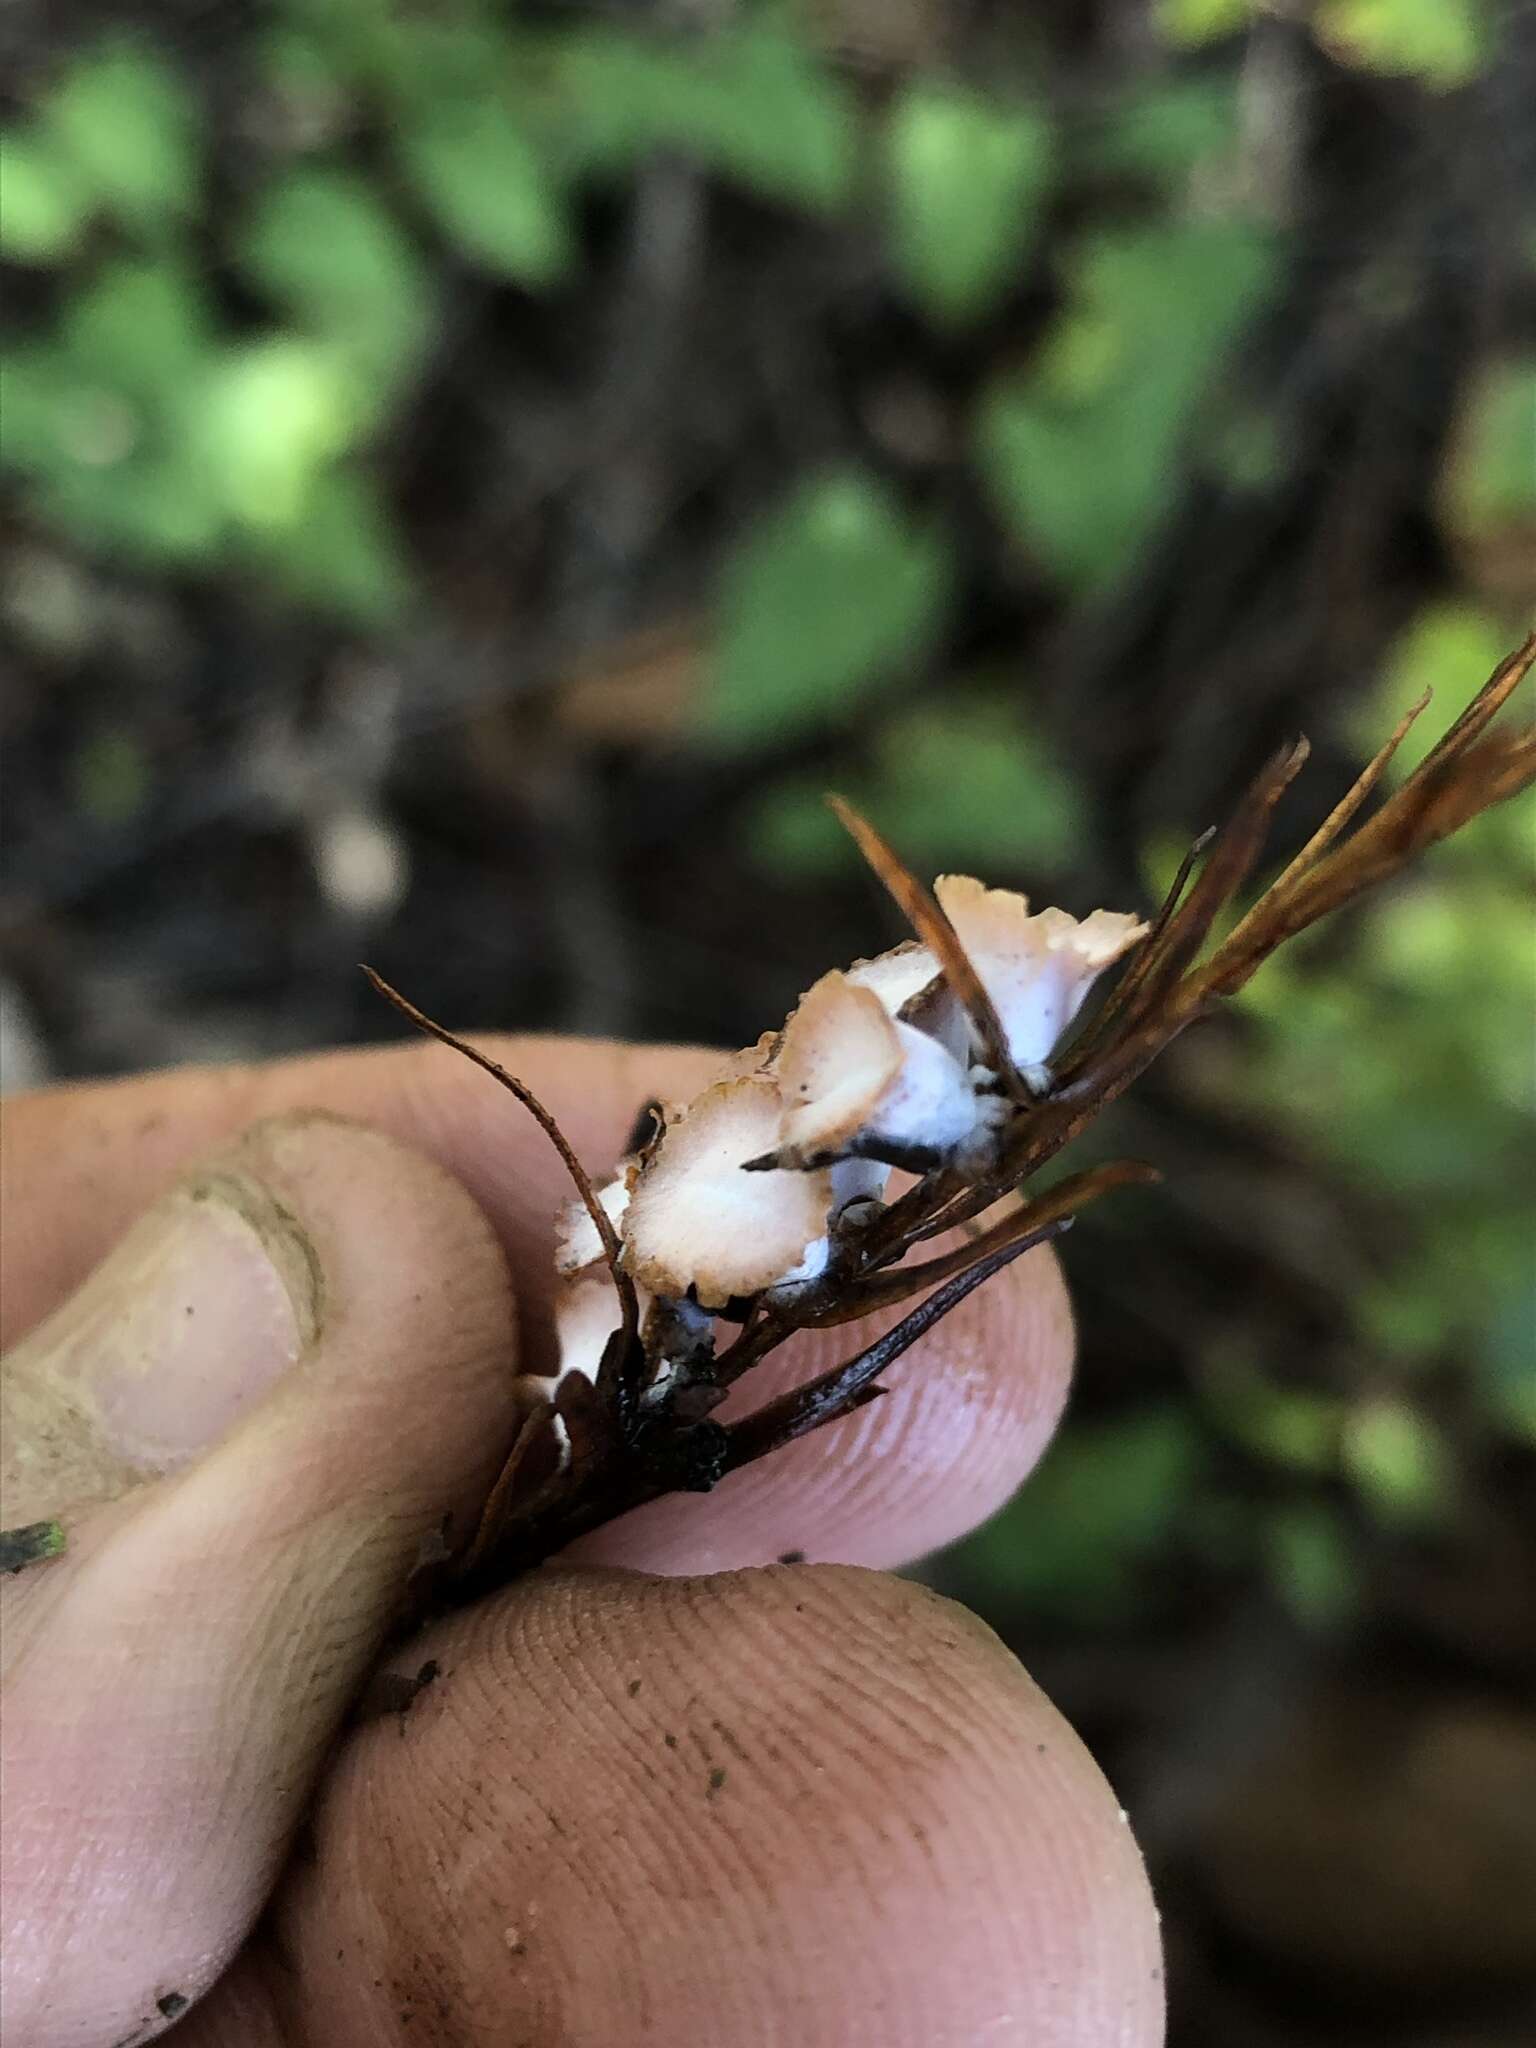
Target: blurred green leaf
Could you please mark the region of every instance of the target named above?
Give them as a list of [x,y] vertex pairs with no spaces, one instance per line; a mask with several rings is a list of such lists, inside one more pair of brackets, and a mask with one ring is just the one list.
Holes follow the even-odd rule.
[[1400,1372],[1410,1376],[1444,1353],[1454,1341],[1459,1312],[1454,1292],[1448,1292],[1428,1253],[1412,1265],[1392,1271],[1357,1294],[1352,1305],[1355,1323],[1366,1340]]
[[317,484],[333,458],[351,443],[360,422],[345,368],[325,348],[292,335],[282,334],[230,350],[211,372],[194,421],[210,484],[231,517],[245,525],[262,529],[296,528],[305,521]]
[[1048,183],[1052,156],[1052,130],[1039,113],[1023,105],[1006,108],[959,88],[921,81],[908,86],[887,116],[886,142],[894,254],[899,268],[920,303],[941,323],[957,327],[989,309],[1006,289],[1034,235]]
[[735,747],[782,739],[843,721],[875,692],[899,683],[916,671],[940,631],[949,584],[949,548],[941,535],[908,519],[889,492],[870,474],[851,468],[812,480],[745,538],[727,564],[722,583],[714,679],[705,710],[706,729]]
[[212,319],[203,287],[192,269],[178,260],[122,260],[104,267],[89,284],[67,299],[59,328],[59,355],[65,375],[158,404],[179,402],[207,364],[215,340]]
[[1170,41],[1183,46],[1196,46],[1235,34],[1247,26],[1255,11],[1257,0],[1158,0],[1157,19],[1162,32]]
[[1405,1524],[1425,1523],[1439,1518],[1453,1493],[1451,1471],[1444,1443],[1428,1421],[1403,1401],[1379,1397],[1360,1405],[1347,1420],[1342,1441],[1344,1467],[1365,1501],[1384,1521]]
[[[1269,963],[1238,1000],[1263,1033],[1244,1093],[1358,1181],[1393,1199],[1433,1198],[1435,1223],[1428,1240],[1355,1304],[1362,1328],[1379,1352],[1408,1361],[1463,1345],[1483,1315],[1462,1284],[1478,1272],[1486,1292],[1525,1255],[1503,1239],[1516,1158],[1531,1141],[1536,1085],[1527,1020],[1536,979],[1536,927],[1515,864],[1497,847],[1495,864],[1456,870],[1444,858],[1379,903],[1345,964],[1305,949]],[[1478,1219],[1474,1236],[1453,1240],[1459,1203]],[[1515,1229],[1529,1232],[1529,1217],[1515,1209]]]
[[431,317],[431,289],[425,267],[406,235],[363,179],[349,172],[316,166],[292,172],[267,189],[258,200],[238,244],[239,260],[252,279],[311,333],[331,342],[388,390],[410,371],[419,355]]
[[1514,1436],[1536,1447],[1536,1275],[1513,1266],[1495,1297],[1492,1312],[1483,1323],[1480,1359],[1483,1383],[1494,1417]]
[[142,404],[123,392],[77,380],[50,352],[32,351],[16,355],[4,365],[4,451],[7,463],[27,475],[34,509],[45,522],[79,542],[142,561],[188,561],[205,557],[216,543],[220,521],[218,507],[158,408]]
[[200,400],[214,345],[208,310],[195,276],[179,262],[163,259],[113,262],[66,301],[55,338],[17,352],[7,364],[4,447],[7,460],[30,476],[34,506],[45,520],[82,541],[149,562],[198,560],[216,547],[223,513],[195,456],[187,428]]
[[289,594],[311,602],[316,609],[370,629],[396,622],[411,598],[411,580],[373,479],[355,469],[336,467],[316,478],[300,523],[247,535],[252,559]]
[[375,0],[364,0],[341,43],[357,71],[389,94],[400,119],[498,96],[509,83],[517,44],[506,20],[469,18],[477,10],[460,8],[410,9],[393,0],[382,11],[382,18],[370,19]]
[[1203,1389],[1211,1416],[1234,1440],[1270,1464],[1321,1476],[1336,1469],[1345,1410],[1339,1399],[1299,1388],[1274,1385],[1249,1367],[1230,1367],[1210,1374]]
[[1120,575],[1179,487],[1191,420],[1209,399],[1231,345],[1274,284],[1276,263],[1268,237],[1234,222],[1188,222],[1083,240],[1070,266],[1069,306],[1030,375],[994,384],[977,418],[977,458],[999,508],[1024,543],[1064,580],[1094,589]]
[[1360,1600],[1360,1569],[1350,1538],[1338,1514],[1321,1504],[1302,1501],[1283,1506],[1270,1515],[1264,1532],[1270,1576],[1280,1597],[1307,1627],[1327,1629],[1346,1619]]
[[1536,988],[1536,923],[1523,890],[1501,888],[1493,877],[1451,880],[1427,875],[1382,904],[1367,933],[1366,958],[1405,993],[1418,989],[1430,1003],[1449,993],[1458,1004],[1491,998],[1508,1012]]
[[1202,1449],[1186,1413],[1171,1404],[1102,1425],[1070,1427],[1055,1441],[1024,1493],[966,1545],[962,1558],[994,1594],[1036,1613],[1084,1622],[1106,1620],[1145,1610],[1150,1599],[1145,1567],[1173,1544],[1201,1482]]
[[978,421],[979,457],[985,481],[1012,529],[1048,569],[1069,582],[1090,587],[1111,581],[1152,520],[1161,487],[1172,488],[1150,438],[1138,442],[1117,413],[1129,408],[1097,407],[1072,415],[1044,407],[1023,388],[998,385],[986,399]]
[[1214,406],[1198,444],[1205,469],[1234,492],[1258,492],[1270,489],[1287,473],[1288,451],[1282,423],[1271,412],[1247,403]]
[[346,6],[338,6],[335,0],[281,0],[282,15],[316,37],[344,49],[357,47],[386,32],[399,13],[399,0],[347,0]]
[[1228,78],[1186,77],[1140,89],[1111,105],[1090,130],[1085,154],[1092,167],[1102,172],[1135,174],[1166,186],[1182,182],[1198,167],[1229,152],[1237,140],[1238,114],[1235,86]]
[[481,95],[463,102],[424,104],[398,138],[403,168],[448,237],[467,258],[499,275],[534,289],[550,286],[566,274],[575,252],[564,199],[508,105],[492,95]]
[[1488,364],[1473,387],[1464,431],[1455,445],[1453,459],[1442,482],[1441,501],[1446,524],[1457,539],[1473,542],[1496,534],[1516,521],[1536,535],[1536,357]]
[[1382,74],[1413,76],[1436,88],[1451,88],[1467,82],[1484,67],[1490,57],[1488,26],[1478,0],[1322,0],[1314,21],[1314,33],[1341,61]]
[[[835,785],[875,818],[915,862],[935,869],[951,864],[1017,871],[1032,868],[1059,870],[1069,867],[1087,829],[1077,785],[1010,705],[975,703],[925,708],[884,724],[875,740],[873,771],[837,774]],[[834,873],[858,862],[850,843],[825,803],[826,772],[814,777],[790,779],[770,791],[754,815],[752,834],[759,856],[772,871],[804,876]]]
[[680,39],[596,29],[562,38],[554,53],[570,126],[566,140],[578,167],[627,173],[639,158],[661,148],[677,150],[767,199],[827,211],[846,200],[853,180],[857,123],[855,101],[830,68],[799,40],[758,24]]
[[87,734],[74,759],[73,774],[77,799],[89,817],[103,826],[112,827],[126,823],[142,809],[150,794],[150,767],[143,745],[132,733],[117,727],[102,727]]
[[47,146],[74,169],[84,190],[126,227],[141,232],[159,232],[195,215],[202,196],[193,102],[180,75],[140,44],[125,41],[77,59],[40,111],[39,131]]
[[261,70],[269,87],[282,99],[291,115],[308,116],[308,124],[326,126],[346,97],[341,71],[333,54],[313,32],[294,26],[276,26],[257,39],[256,47]]
[[87,195],[69,162],[37,135],[8,130],[0,132],[0,253],[13,260],[30,263],[54,263],[71,253],[78,241],[89,211]]

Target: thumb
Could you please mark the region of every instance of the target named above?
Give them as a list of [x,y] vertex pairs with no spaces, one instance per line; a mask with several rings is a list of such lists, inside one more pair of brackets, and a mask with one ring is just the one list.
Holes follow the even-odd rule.
[[7,1526],[57,1514],[66,1528],[66,1555],[5,1584],[0,2030],[37,2048],[149,2037],[216,1977],[259,1911],[327,1745],[389,1622],[425,1534],[450,1512],[463,1524],[483,1491],[504,1437],[506,1393],[515,1367],[510,1293],[500,1249],[472,1199],[442,1170],[377,1133],[314,1114],[265,1123],[161,1199],[83,1288],[4,1363],[0,1460]]

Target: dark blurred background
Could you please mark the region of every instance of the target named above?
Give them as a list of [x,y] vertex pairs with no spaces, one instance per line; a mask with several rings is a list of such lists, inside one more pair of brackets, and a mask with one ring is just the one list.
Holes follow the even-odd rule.
[[[354,969],[363,953],[435,1014],[476,1025],[747,1042],[828,964],[889,942],[889,917],[819,803],[829,784],[860,800],[920,867],[960,866],[1077,910],[1150,905],[1187,844],[1282,737],[1305,728],[1316,751],[1277,835],[1293,848],[1426,680],[1437,730],[1528,624],[1536,597],[1536,12],[1463,0],[662,0],[516,7],[487,0],[10,0],[0,21],[5,486],[0,508],[6,875],[0,913],[7,1084],[397,1035]],[[1268,967],[1235,1013],[1189,1037],[1091,1143],[1157,1160],[1168,1185],[1112,1199],[1066,1242],[1083,1332],[1076,1408],[1035,1484],[993,1526],[930,1569],[1013,1642],[1103,1758],[1149,1850],[1167,1922],[1176,2048],[1527,2048],[1536,2036],[1536,1282],[1532,1181],[1536,813],[1493,814],[1402,885]]]

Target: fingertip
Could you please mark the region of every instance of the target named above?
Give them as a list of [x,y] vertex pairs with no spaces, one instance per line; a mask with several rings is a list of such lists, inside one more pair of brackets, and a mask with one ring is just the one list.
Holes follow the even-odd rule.
[[269,1430],[285,1423],[284,1403],[301,1411],[311,1462],[329,1449],[337,1498],[446,1501],[461,1522],[480,1498],[504,1444],[511,1385],[517,1369],[513,1295],[504,1252],[484,1211],[454,1175],[428,1154],[369,1124],[326,1110],[301,1108],[261,1119],[238,1137],[227,1156],[292,1218],[314,1275],[317,1317],[305,1367],[289,1376],[262,1422]]
[[[353,2048],[385,2023],[447,2005],[464,2048],[517,2035],[573,2041],[694,2040],[730,2048],[789,2039],[806,2048],[962,2048],[997,2039],[1040,2048],[1156,2048],[1163,2022],[1157,1926],[1142,1864],[1116,1800],[1084,1748],[988,1629],[923,1588],[845,1567],[795,1567],[679,1579],[551,1570],[420,1644],[442,1671],[399,1729],[363,1731],[343,1761],[319,1820],[317,1857],[288,1902],[283,1932],[305,1970],[313,2039]],[[370,1845],[382,1835],[394,1848],[382,1865]]]

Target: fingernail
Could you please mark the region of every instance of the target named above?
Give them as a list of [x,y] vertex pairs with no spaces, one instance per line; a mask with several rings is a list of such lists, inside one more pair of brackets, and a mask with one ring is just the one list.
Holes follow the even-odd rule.
[[263,1185],[238,1171],[214,1171],[184,1182],[154,1206],[77,1293],[28,1344],[30,1376],[77,1409],[102,1449],[144,1472],[178,1467],[226,1433],[293,1366],[318,1334],[324,1287],[318,1259],[298,1220]]

